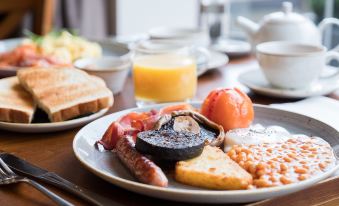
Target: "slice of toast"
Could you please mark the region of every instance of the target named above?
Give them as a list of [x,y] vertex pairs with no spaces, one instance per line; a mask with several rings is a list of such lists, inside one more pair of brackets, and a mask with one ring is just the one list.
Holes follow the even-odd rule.
[[12,77],[8,78],[0,79],[0,121],[16,123],[30,123],[32,120],[35,108],[34,104],[33,99],[29,93],[24,90],[20,85],[17,77]]
[[179,182],[190,185],[194,186],[203,187],[211,189],[228,190],[232,190],[247,189],[252,182],[252,176],[235,162],[228,157],[222,150],[216,147],[209,146],[205,146],[203,151],[201,155],[195,158],[188,160],[184,161],[180,161],[176,164],[175,171],[175,179]]
[[97,77],[90,75],[83,71],[73,68],[27,68],[19,71],[17,76],[18,76],[20,83],[27,91],[31,93],[38,106],[47,113],[51,122],[58,122],[68,120],[79,116],[97,112],[102,109],[111,107],[113,104],[113,94],[106,86],[104,81]]

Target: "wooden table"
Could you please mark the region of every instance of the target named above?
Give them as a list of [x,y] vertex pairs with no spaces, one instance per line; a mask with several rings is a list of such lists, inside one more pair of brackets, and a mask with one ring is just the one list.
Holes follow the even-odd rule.
[[[78,185],[98,193],[112,200],[111,205],[173,205],[173,202],[152,198],[133,193],[115,186],[103,180],[86,170],[75,157],[72,150],[72,142],[75,135],[80,128],[55,133],[41,134],[24,134],[4,131],[0,130],[0,150],[12,153],[27,160],[32,163],[48,170],[54,172]],[[238,83],[237,78],[239,73],[251,67],[255,67],[256,63],[253,58],[245,58],[233,60],[226,66],[222,68],[210,71],[198,79],[199,83],[197,95],[195,99],[199,100],[203,100],[212,89],[219,87],[232,87],[237,86],[246,91],[255,103],[265,104],[287,102],[287,100],[266,97],[257,95],[250,93],[248,89]],[[28,206],[33,205],[53,205],[54,203],[30,186],[23,184],[3,186],[0,190],[0,206],[11,205],[24,205]],[[115,96],[115,102],[113,107],[110,112],[119,111],[128,108],[135,107],[132,79],[128,77],[124,90],[121,94]],[[81,201],[73,196],[47,185],[50,188],[54,191],[77,205],[86,205],[86,203]],[[175,203],[175,205],[186,205],[183,203]],[[333,97],[337,97],[336,93],[332,93]]]

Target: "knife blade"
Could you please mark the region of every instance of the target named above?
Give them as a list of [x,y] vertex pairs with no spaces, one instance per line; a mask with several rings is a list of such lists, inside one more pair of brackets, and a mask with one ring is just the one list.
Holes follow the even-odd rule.
[[36,178],[46,183],[51,184],[59,188],[67,191],[85,200],[93,205],[101,206],[104,205],[112,205],[112,201],[88,190],[80,187],[74,184],[52,172],[50,172],[28,162],[18,157],[8,153],[1,153],[0,156],[6,163],[8,166],[16,171],[28,176]]

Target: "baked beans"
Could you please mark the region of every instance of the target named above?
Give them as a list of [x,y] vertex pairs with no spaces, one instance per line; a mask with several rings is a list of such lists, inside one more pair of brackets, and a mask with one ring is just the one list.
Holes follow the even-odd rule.
[[252,175],[253,179],[253,185],[249,188],[256,188],[269,187],[288,184],[295,182],[302,181],[325,171],[335,166],[336,159],[332,149],[328,143],[320,138],[316,137],[311,137],[301,136],[278,143],[265,143],[257,145],[235,145],[228,151],[227,155]]

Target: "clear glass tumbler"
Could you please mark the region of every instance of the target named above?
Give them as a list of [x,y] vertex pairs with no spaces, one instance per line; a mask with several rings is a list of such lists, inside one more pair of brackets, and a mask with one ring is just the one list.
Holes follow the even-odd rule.
[[141,107],[145,105],[150,104],[169,102],[174,102],[187,101],[195,96],[197,85],[197,66],[195,58],[191,54],[192,52],[190,48],[172,42],[155,40],[150,40],[141,43],[134,48],[133,69],[133,73],[135,92],[135,97],[137,102],[137,106]]

